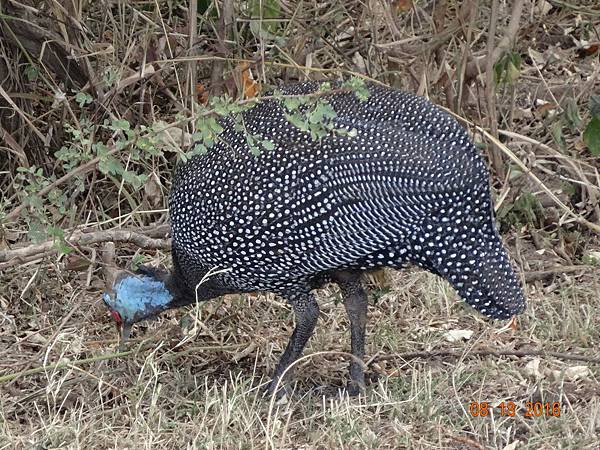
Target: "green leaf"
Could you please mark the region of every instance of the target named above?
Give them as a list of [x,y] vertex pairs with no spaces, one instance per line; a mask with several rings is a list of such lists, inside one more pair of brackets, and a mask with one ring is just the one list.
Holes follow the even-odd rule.
[[553,122],[551,126],[550,127],[551,134],[555,143],[561,148],[564,149],[566,144],[563,134],[561,121],[557,120],[557,121]]
[[358,132],[356,128],[347,129],[345,128],[333,128],[333,131],[341,136],[346,136],[352,138],[356,137],[358,134]]
[[275,145],[272,141],[268,140],[263,140],[261,143],[264,148],[269,151],[273,150],[275,149]]
[[67,245],[65,241],[61,240],[55,240],[53,246],[54,244],[54,248],[61,254],[65,255],[70,254],[73,250],[74,249]]
[[261,152],[261,149],[256,145],[252,143],[253,144],[249,144],[250,151],[252,155],[256,157],[260,156]]
[[135,172],[129,171],[125,171],[122,173],[122,177],[124,181],[132,186],[136,189],[138,189],[142,186],[145,181],[145,176],[136,174]]
[[368,99],[370,93],[363,79],[358,77],[353,76],[347,81],[343,83],[343,87],[352,89],[355,94],[360,101],[364,101]]
[[128,121],[125,119],[116,119],[112,121],[111,126],[114,130],[120,130],[125,131],[130,129],[130,125]]
[[90,94],[89,94],[85,92],[78,92],[76,95],[75,99],[81,108],[85,106],[86,105],[91,103],[93,99]]
[[214,117],[211,117],[207,119],[206,124],[209,130],[210,130],[216,134],[219,134],[223,132],[223,128]]
[[95,152],[97,156],[102,158],[109,152],[109,148],[103,143],[101,142],[97,142],[92,145],[92,148]]
[[283,99],[283,103],[286,109],[290,112],[292,112],[298,109],[304,103],[300,97],[293,97],[289,98],[285,98]]
[[132,257],[132,259],[130,265],[132,271],[136,272],[143,263],[145,258],[146,257],[142,254],[137,254]]
[[211,148],[214,146],[215,142],[212,138],[213,137],[206,137],[204,140],[204,145],[208,148],[210,149]]
[[517,81],[520,74],[520,71],[522,60],[519,54],[515,52],[508,52],[503,55],[494,66],[494,78],[496,84],[512,84]]
[[577,130],[581,124],[582,120],[579,114],[578,106],[577,105],[577,101],[573,98],[569,98],[567,101],[565,111],[565,116],[566,122],[570,129],[573,131]]
[[117,175],[121,175],[125,170],[123,166],[120,161],[111,156],[99,161],[99,169],[102,173],[106,174]]
[[252,19],[253,19],[250,25],[251,32],[256,36],[262,35],[261,31],[265,31],[270,34],[275,32],[280,25],[279,21],[268,20],[264,21],[259,19],[278,19],[281,15],[281,10],[279,0],[252,0],[250,4],[250,11]]
[[506,73],[506,82],[509,84],[514,84],[518,79],[520,75],[520,71],[518,66],[512,61],[510,61],[507,66]]
[[48,237],[49,236],[60,239],[64,239],[64,232],[65,231],[60,228],[52,226],[51,226],[47,228]]
[[327,128],[320,124],[314,124],[310,126],[311,139],[312,138],[313,140],[317,140],[323,137],[325,137],[328,133],[328,128]]
[[148,152],[149,154],[154,155],[160,154],[160,151],[157,152],[156,145],[154,141],[151,137],[147,136],[140,136],[136,142],[136,147],[144,152]]
[[39,69],[37,66],[29,64],[25,68],[24,74],[30,82],[34,81],[38,78],[39,74]]
[[584,132],[583,137],[585,143],[589,149],[593,156],[600,156],[600,117],[594,116],[587,126]]
[[331,82],[327,81],[322,83],[321,84],[319,87],[319,91],[324,92],[328,92],[332,90]]
[[103,80],[107,87],[112,87],[116,83],[120,76],[119,71],[117,68],[111,67],[107,67],[104,72],[103,76]]
[[328,103],[324,102],[319,102],[312,113],[309,117],[309,122],[313,124],[323,123],[327,119],[334,119],[337,115],[334,109]]
[[244,132],[245,131],[243,123],[240,122],[242,121],[236,121],[234,125],[234,127],[235,131],[242,132]]
[[203,155],[207,153],[208,152],[208,148],[204,145],[201,143],[199,142],[195,144],[192,151],[192,155]]
[[29,221],[29,225],[28,236],[33,242],[41,242],[47,238],[47,234],[45,228],[36,220],[34,219]]
[[[218,97],[211,97],[209,101],[209,106],[214,112],[220,116],[226,116],[244,109],[238,105],[232,102],[230,98],[226,96],[222,96]],[[208,119],[202,115],[198,120],[196,128],[201,129],[202,127],[202,123]],[[204,110],[200,108],[199,112],[202,112]]]
[[302,117],[297,114],[286,114],[286,119],[294,126],[302,131],[309,131],[309,128],[305,121]]

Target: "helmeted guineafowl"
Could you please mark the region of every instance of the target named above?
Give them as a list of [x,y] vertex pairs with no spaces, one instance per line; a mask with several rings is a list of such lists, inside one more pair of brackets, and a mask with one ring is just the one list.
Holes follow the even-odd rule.
[[[369,83],[369,98],[361,101],[352,93],[338,89],[325,97],[337,114],[328,120],[334,129],[316,140],[290,123],[280,102],[269,98],[243,113],[244,133],[227,117],[220,122],[224,129],[218,142],[204,155],[194,157],[177,169],[169,201],[172,232],[173,272],[165,274],[155,269],[143,269],[140,274],[122,274],[103,297],[126,337],[132,324],[164,310],[229,293],[268,291],[281,295],[291,304],[296,316],[296,327],[274,374],[271,389],[288,366],[299,357],[317,322],[319,308],[311,290],[330,280],[340,285],[351,326],[351,352],[360,360],[364,355],[367,297],[360,280],[361,273],[384,266],[400,268],[413,263],[447,279],[469,304],[490,318],[505,319],[523,311],[526,302],[495,227],[486,165],[464,130],[456,121],[424,98]],[[283,95],[309,94],[319,90],[319,83],[307,82],[282,88]],[[253,154],[244,132],[270,140],[275,148]],[[363,368],[357,361],[350,362],[351,394],[364,384]],[[231,269],[208,278],[204,277],[210,269]]]

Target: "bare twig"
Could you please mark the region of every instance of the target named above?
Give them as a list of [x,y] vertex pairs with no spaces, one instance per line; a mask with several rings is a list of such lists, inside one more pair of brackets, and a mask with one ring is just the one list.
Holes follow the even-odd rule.
[[[486,79],[485,88],[487,103],[488,125],[493,136],[498,137],[498,132],[495,87],[494,80],[494,66],[495,60],[493,57],[495,36],[498,17],[498,0],[492,0],[490,20],[490,27],[488,31],[487,48],[486,73]],[[498,178],[502,179],[506,176],[503,163],[501,150],[491,145],[489,153],[491,164]]]
[[463,352],[455,350],[421,351],[378,356],[372,359],[368,364],[379,361],[397,359],[405,361],[416,359],[432,359],[441,357],[462,358],[468,357],[487,356],[501,357],[506,356],[525,357],[534,356],[549,357],[566,360],[581,361],[593,364],[600,364],[600,357],[595,357],[573,353],[567,353],[543,350],[503,350],[497,351],[489,349],[480,349],[478,350],[470,350],[467,352]]
[[234,4],[233,0],[222,0],[219,23],[217,33],[219,41],[220,52],[224,58],[222,59],[216,60],[213,66],[211,77],[211,92],[215,95],[222,93],[223,87],[223,81],[225,62],[229,53],[229,46],[226,41],[231,40],[234,20]]
[[597,233],[600,233],[600,225],[590,222],[582,216],[574,212],[566,205],[541,181],[517,156],[506,146],[484,129],[476,125],[476,129],[482,133],[508,156],[514,162],[545,191],[552,200],[568,215],[574,218],[578,222],[584,225]]
[[[157,249],[166,250],[170,250],[170,240],[151,238],[144,234],[131,230],[117,230],[98,231],[92,232],[75,232],[66,239],[67,244],[82,246],[107,242],[132,243],[143,249],[152,250]],[[5,263],[0,266],[0,269],[19,264],[24,259],[36,255],[52,251],[55,243],[52,239],[43,243],[14,249],[0,251],[0,262]]]
[[471,49],[473,30],[475,27],[475,21],[479,4],[479,0],[466,0],[461,6],[459,13],[458,21],[461,26],[465,40],[461,60],[457,71],[458,79],[457,87],[458,91],[455,104],[453,106],[458,113],[462,110],[463,98],[466,92],[468,78],[465,77],[466,63],[471,53]]
[[16,141],[6,129],[0,124],[0,142],[5,141],[8,146],[8,150],[15,154],[19,159],[22,166],[28,168],[30,167],[29,161],[27,157],[26,153],[22,146],[17,143]]
[[544,270],[538,271],[534,271],[526,272],[524,275],[526,282],[531,282],[539,280],[542,280],[553,277],[554,275],[561,274],[581,272],[585,272],[593,268],[589,266],[580,265],[578,266],[562,266],[554,267]]
[[483,73],[483,66],[490,57],[492,61],[495,62],[500,58],[505,51],[509,49],[512,44],[515,40],[519,29],[519,24],[523,9],[524,4],[524,0],[515,0],[512,7],[510,20],[503,37],[495,48],[491,55],[488,55],[473,59],[466,67],[465,76],[465,84],[475,79],[479,73]]
[[45,137],[33,123],[25,113],[19,108],[8,94],[0,84],[0,95],[14,110],[14,111],[18,113],[42,142],[47,141]]
[[2,384],[24,376],[28,376],[55,370],[61,370],[94,362],[119,358],[130,355],[136,352],[136,350],[131,350],[127,351],[114,353],[87,358],[71,362],[66,362],[37,367],[15,373],[11,373],[0,376],[0,384]]
[[[190,0],[188,10],[188,56],[195,56],[199,53],[196,45],[198,2]],[[195,104],[197,77],[197,66],[195,62],[191,61],[187,65],[186,95],[190,97],[186,103],[193,116],[195,109]]]

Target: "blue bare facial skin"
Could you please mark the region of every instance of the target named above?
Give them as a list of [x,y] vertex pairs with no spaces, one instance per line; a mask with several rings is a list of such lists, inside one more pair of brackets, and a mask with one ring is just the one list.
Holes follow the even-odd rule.
[[120,342],[121,348],[129,336],[131,326],[135,323],[158,314],[166,309],[173,297],[167,288],[164,282],[146,275],[138,275],[126,274],[115,281],[111,292],[103,293],[102,298],[109,309],[112,316],[121,333]]

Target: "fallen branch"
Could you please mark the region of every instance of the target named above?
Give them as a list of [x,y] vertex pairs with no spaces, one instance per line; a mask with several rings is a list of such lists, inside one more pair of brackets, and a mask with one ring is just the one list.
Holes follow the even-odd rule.
[[562,274],[578,272],[584,272],[590,270],[591,268],[590,266],[578,265],[572,266],[559,266],[551,268],[545,270],[525,272],[524,276],[527,283],[535,281],[544,280],[552,277],[557,274]]
[[[486,349],[463,352],[449,350],[410,352],[397,354],[377,356],[368,361],[366,365],[370,365],[374,362],[395,359],[401,359],[405,361],[422,358],[423,359],[431,359],[441,357],[445,357],[460,358],[478,356],[493,356],[497,357],[506,356],[526,357],[531,356],[551,357],[566,360],[581,361],[593,364],[600,364],[600,358],[577,354],[540,350],[515,350],[497,351]],[[11,373],[0,376],[0,384],[12,381],[20,377],[33,375],[50,371],[67,369],[83,365],[94,362],[125,357],[135,353],[139,353],[138,350],[129,350],[122,352],[114,353],[87,358],[70,362],[66,362],[46,365],[14,373]],[[201,351],[225,350],[238,349],[239,345],[231,346],[209,346],[200,348]],[[316,354],[329,353],[338,353],[353,357],[352,355],[342,352],[319,352]],[[314,353],[309,355],[305,355],[302,359],[316,355]]]
[[594,357],[585,355],[542,350],[504,350],[498,351],[485,349],[464,352],[452,350],[426,351],[412,352],[378,356],[371,359],[367,364],[368,365],[378,361],[397,359],[407,361],[415,359],[432,359],[442,357],[449,357],[458,359],[467,357],[486,356],[492,356],[499,357],[506,356],[525,357],[534,356],[549,357],[566,360],[581,361],[593,364],[600,364],[600,357]]
[[[153,238],[148,235],[157,236],[157,231],[162,231],[165,236],[168,231],[168,225],[163,225],[145,233],[145,234],[138,231],[116,229],[112,230],[88,232],[78,231],[65,239],[67,245],[80,246],[109,242],[130,243],[134,244],[140,248],[148,250],[170,250],[170,239],[162,238]],[[0,263],[0,269],[19,264],[33,256],[50,252],[55,251],[55,240],[49,240],[40,244],[36,244],[14,249],[0,251]]]
[[62,39],[56,29],[60,26],[59,22],[48,14],[29,6],[25,7],[16,2],[1,2],[0,25],[0,38],[13,48],[23,51],[30,63],[37,60],[53,72],[57,78],[66,82],[69,87],[74,87],[77,91],[86,84],[89,79],[75,59],[71,57],[71,53],[76,47],[70,45]]

